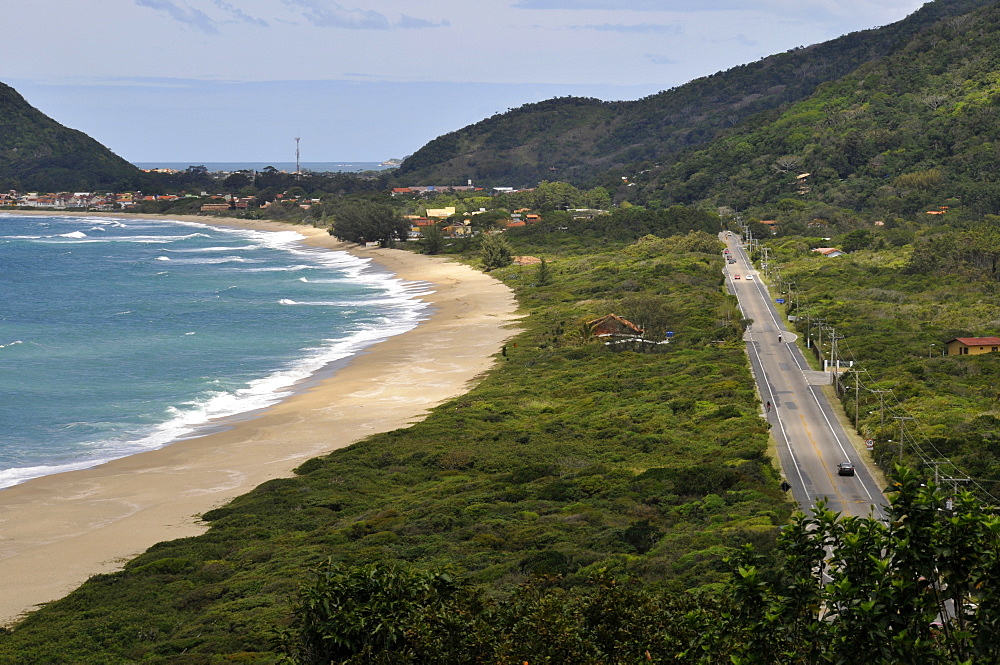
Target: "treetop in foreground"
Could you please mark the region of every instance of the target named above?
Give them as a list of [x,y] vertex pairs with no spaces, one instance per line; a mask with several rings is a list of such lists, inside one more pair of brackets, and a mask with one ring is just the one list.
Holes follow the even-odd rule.
[[775,565],[769,565],[749,545],[729,560],[736,574],[722,593],[670,592],[598,571],[586,587],[567,590],[552,576],[526,585],[510,597],[497,598],[455,580],[450,574],[376,565],[354,567],[328,562],[301,588],[292,625],[280,633],[285,652],[292,663],[566,663],[589,664],[661,662],[707,665],[858,663],[985,664],[1000,661],[1000,599],[995,582],[1000,571],[1000,519],[966,492],[953,495],[899,466],[892,486],[888,520],[839,516],[819,504],[811,515],[797,514],[781,536]]

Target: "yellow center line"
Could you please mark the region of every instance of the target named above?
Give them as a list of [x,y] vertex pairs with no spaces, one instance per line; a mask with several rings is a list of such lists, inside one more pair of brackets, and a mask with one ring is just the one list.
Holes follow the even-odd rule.
[[849,503],[854,503],[854,501],[849,502],[844,498],[839,489],[838,483],[834,479],[831,473],[828,466],[823,459],[823,455],[809,428],[806,420],[803,414],[800,414],[800,419],[807,436],[818,457],[829,480],[831,486],[839,501],[841,506],[845,506]]

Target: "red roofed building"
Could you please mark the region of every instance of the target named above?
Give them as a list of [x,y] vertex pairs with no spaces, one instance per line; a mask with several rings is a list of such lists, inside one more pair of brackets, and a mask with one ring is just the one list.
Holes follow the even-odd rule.
[[636,337],[642,337],[645,331],[641,328],[633,323],[612,313],[603,317],[589,321],[586,324],[594,336],[599,337],[617,337],[621,336]]
[[986,353],[997,352],[1000,348],[1000,337],[967,337],[965,338],[955,338],[946,342],[947,355],[977,355]]

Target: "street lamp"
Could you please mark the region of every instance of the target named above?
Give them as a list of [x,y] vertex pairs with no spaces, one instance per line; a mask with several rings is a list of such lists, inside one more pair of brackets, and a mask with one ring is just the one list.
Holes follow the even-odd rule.
[[937,345],[935,343],[931,343],[929,346],[928,357],[930,360],[933,348],[934,347]]

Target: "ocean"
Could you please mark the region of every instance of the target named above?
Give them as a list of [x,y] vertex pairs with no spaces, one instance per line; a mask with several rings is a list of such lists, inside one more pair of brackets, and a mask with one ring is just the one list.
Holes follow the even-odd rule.
[[34,477],[87,467],[191,437],[226,419],[274,404],[322,369],[388,337],[411,329],[427,316],[427,306],[415,297],[427,293],[427,283],[405,282],[359,258],[303,245],[297,233],[216,228],[197,223],[126,218],[0,214],[0,487],[8,487]]
[[[192,166],[204,166],[211,172],[233,172],[241,170],[248,170],[261,171],[269,166],[281,171],[292,173],[296,170],[295,162],[156,162],[138,162],[134,165],[142,169],[151,169],[158,168],[182,171]],[[354,172],[386,170],[392,166],[384,166],[378,162],[300,162],[300,168],[304,171],[310,171],[318,173],[327,172]]]

